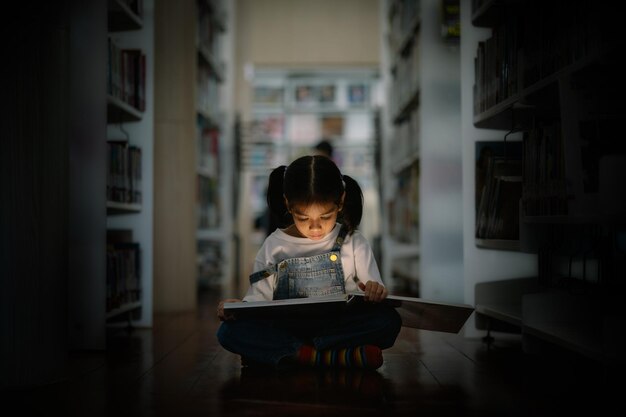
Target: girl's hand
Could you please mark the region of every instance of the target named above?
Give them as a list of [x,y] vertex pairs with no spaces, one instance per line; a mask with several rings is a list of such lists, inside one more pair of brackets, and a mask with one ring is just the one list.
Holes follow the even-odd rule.
[[364,300],[374,302],[381,302],[387,297],[388,293],[387,289],[381,284],[375,281],[371,281],[371,280],[366,282],[368,283],[358,282],[359,287],[364,293]]
[[226,320],[230,320],[234,318],[232,314],[230,314],[226,315],[224,311],[224,304],[230,302],[239,302],[242,300],[233,298],[231,299],[225,299],[219,302],[217,309],[217,317],[222,321]]

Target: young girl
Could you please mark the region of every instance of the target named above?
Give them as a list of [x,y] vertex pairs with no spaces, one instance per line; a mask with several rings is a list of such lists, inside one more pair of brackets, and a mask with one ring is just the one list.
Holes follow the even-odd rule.
[[282,166],[272,171],[269,181],[267,200],[270,211],[284,228],[279,228],[266,238],[256,257],[248,291],[243,301],[271,300],[329,295],[361,290],[368,305],[333,315],[305,320],[287,317],[279,319],[234,320],[224,315],[224,302],[241,301],[237,299],[226,299],[219,303],[217,313],[222,323],[217,333],[218,340],[225,349],[240,355],[244,364],[255,363],[280,367],[301,364],[328,366],[362,367],[376,369],[382,365],[382,350],[393,346],[401,326],[401,319],[394,308],[380,303],[388,293],[382,282],[376,262],[367,240],[356,230],[362,217],[363,203],[361,188],[353,178],[342,174],[333,161],[325,156],[306,156],[293,161],[288,167]]

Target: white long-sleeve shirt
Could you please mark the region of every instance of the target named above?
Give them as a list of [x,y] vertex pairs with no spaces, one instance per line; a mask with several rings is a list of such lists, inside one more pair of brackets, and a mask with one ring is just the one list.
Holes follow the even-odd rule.
[[[313,256],[330,251],[333,247],[340,230],[341,226],[338,222],[331,232],[321,240],[314,240],[307,238],[296,237],[289,235],[282,230],[278,229],[268,236],[259,250],[255,259],[253,271],[259,271],[288,258]],[[358,287],[354,279],[355,275],[363,283],[372,280],[382,284],[380,273],[370,245],[363,235],[358,230],[345,238],[341,248],[341,257],[346,291],[356,291]],[[274,274],[251,285],[243,299],[245,301],[257,301],[272,300],[275,284],[275,274]]]

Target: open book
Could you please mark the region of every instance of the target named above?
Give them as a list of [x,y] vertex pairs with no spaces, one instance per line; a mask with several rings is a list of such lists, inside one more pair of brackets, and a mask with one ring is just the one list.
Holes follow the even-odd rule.
[[[364,293],[358,292],[320,297],[299,298],[280,300],[225,303],[224,308],[226,314],[232,314],[235,319],[258,318],[270,318],[277,319],[285,317],[298,318],[331,316],[343,310],[347,310],[356,306],[366,306],[370,304],[364,301]],[[445,332],[458,333],[474,310],[471,305],[438,302],[412,297],[389,295],[383,302],[396,308],[402,319],[402,325],[406,327]]]

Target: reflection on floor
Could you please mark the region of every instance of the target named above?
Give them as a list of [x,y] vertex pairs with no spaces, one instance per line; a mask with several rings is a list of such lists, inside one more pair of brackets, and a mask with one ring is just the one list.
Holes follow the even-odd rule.
[[385,363],[378,371],[306,369],[283,371],[242,368],[240,358],[222,349],[214,337],[219,323],[214,316],[216,298],[209,296],[203,298],[197,313],[156,316],[154,328],[111,332],[107,352],[72,353],[68,379],[45,387],[1,392],[5,410],[20,410],[14,415],[115,416],[335,416],[552,416],[589,410],[600,416],[619,400],[613,394],[616,386],[609,383],[609,375],[622,379],[610,367],[590,362],[571,353],[554,351],[540,356],[522,353],[519,335],[498,337],[490,347],[480,339],[469,339],[459,335],[403,328],[396,344],[384,352]]

